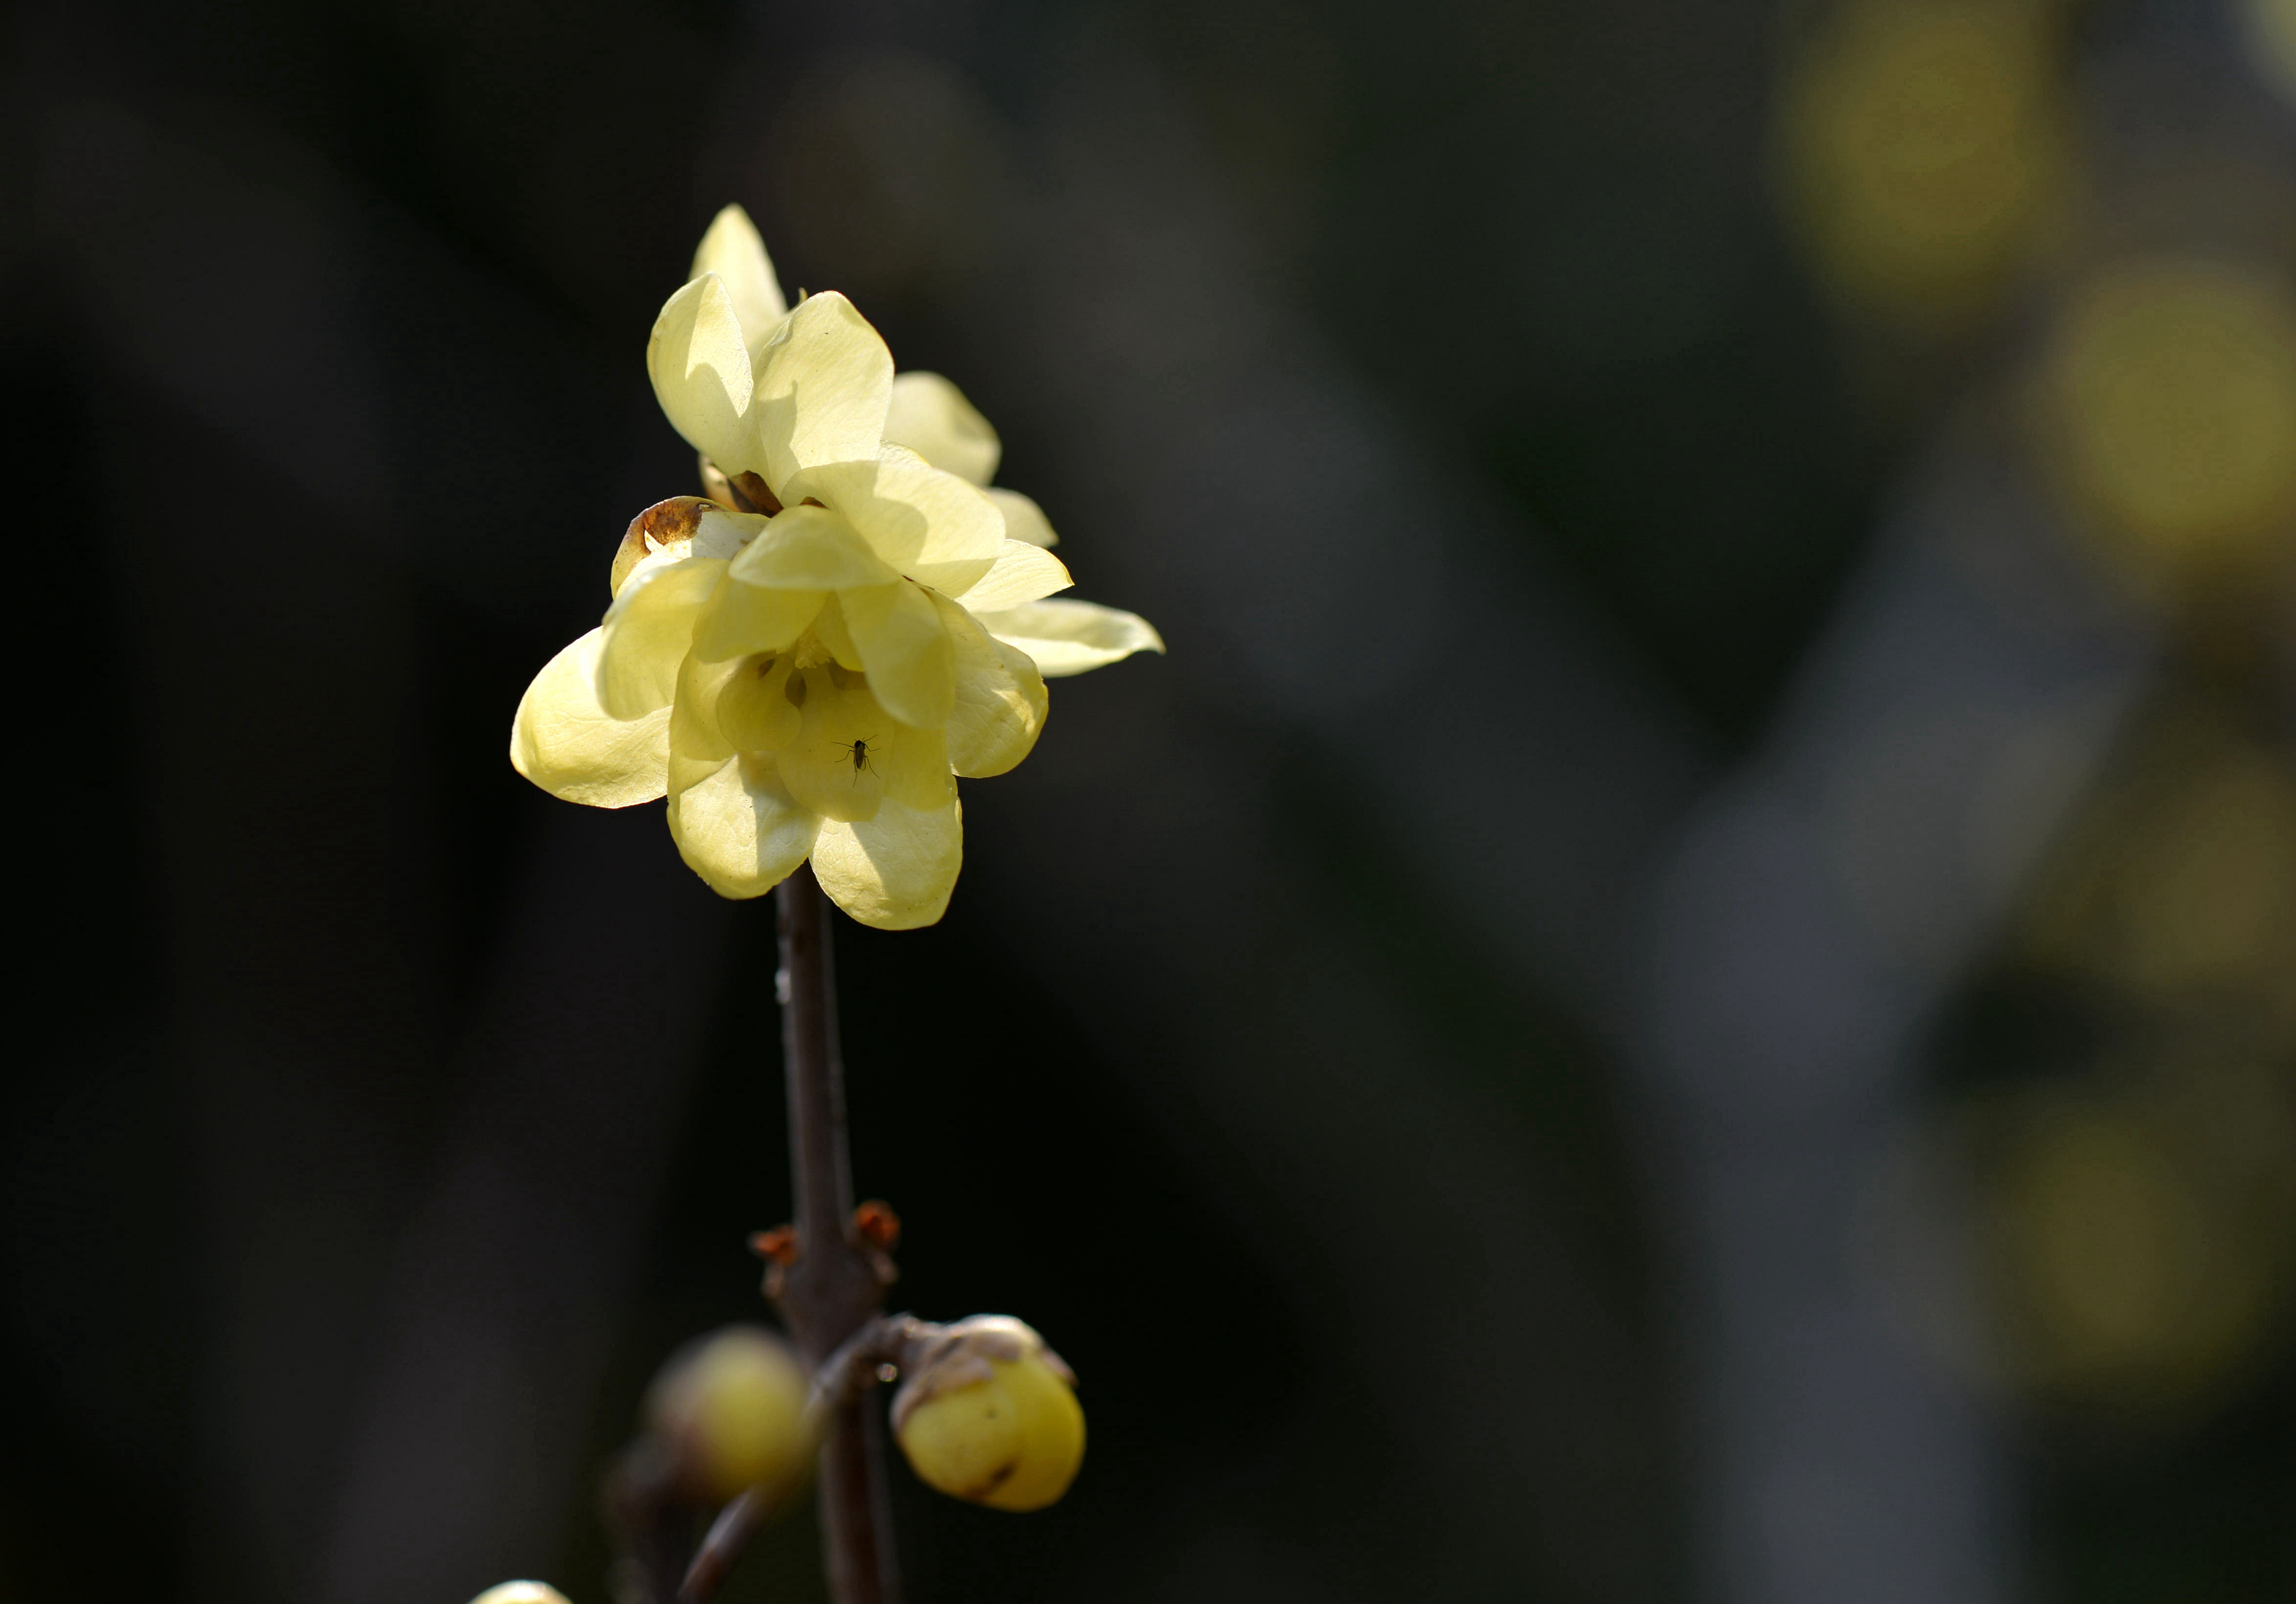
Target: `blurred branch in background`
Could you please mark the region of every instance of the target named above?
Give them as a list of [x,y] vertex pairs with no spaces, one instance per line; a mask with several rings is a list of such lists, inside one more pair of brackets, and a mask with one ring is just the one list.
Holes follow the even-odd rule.
[[[2228,1598],[2273,1567],[2269,1482],[2243,1484],[2242,1428],[2222,1418],[2283,1324],[2296,1256],[2296,1043],[2276,1031],[2296,900],[2296,791],[2289,786],[2291,580],[2296,568],[2296,360],[2286,114],[2262,102],[2235,53],[2241,16],[2134,7],[2082,32],[2053,9],[1920,4],[1833,5],[1793,67],[1781,117],[1790,195],[1826,287],[1894,413],[1956,388],[1941,459],[1906,514],[1932,578],[1899,588],[1901,616],[1844,616],[1833,651],[1819,651],[1759,807],[1794,819],[1802,872],[1747,860],[1734,891],[1688,874],[1718,939],[1677,962],[1685,988],[1710,987],[1725,950],[1778,952],[1767,972],[1794,994],[1846,958],[1826,1086],[1801,1102],[1824,1126],[1751,1121],[1709,1164],[1718,1239],[1742,1266],[1718,1284],[1715,1400],[1721,1479],[1739,1498],[1716,1528],[1736,1597],[1841,1597],[1888,1554],[1889,1598],[2179,1585]],[[2092,1458],[2084,1439],[2185,1453],[2216,1413],[2215,1512],[2112,1492],[2130,1461]],[[1658,1059],[1717,1064],[1718,1022],[1764,1040],[1790,1015],[1759,993],[1713,997]],[[2124,958],[2132,949],[2177,953],[2185,1021]],[[1821,894],[1796,920],[1756,891],[1797,882]],[[1770,1076],[1796,1056],[1772,1040],[1740,1072]],[[1718,873],[1734,853],[1723,826],[1705,855]],[[1843,1069],[1873,1065],[1863,1097]]]

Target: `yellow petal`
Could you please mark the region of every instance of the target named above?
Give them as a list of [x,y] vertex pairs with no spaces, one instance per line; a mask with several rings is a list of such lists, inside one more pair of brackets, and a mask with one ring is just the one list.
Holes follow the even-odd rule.
[[747,348],[754,357],[788,309],[763,241],[745,210],[737,204],[722,208],[705,233],[694,257],[689,278],[698,278],[714,272],[722,281],[743,330]]
[[699,509],[690,556],[724,560],[731,560],[764,532],[770,520],[763,514],[742,512],[707,502]]
[[935,598],[955,652],[955,707],[945,727],[950,764],[957,775],[987,778],[1010,771],[1029,754],[1044,725],[1048,700],[1043,680],[1034,662],[1024,653],[989,636],[970,613],[945,598]]
[[1080,601],[1053,599],[1027,602],[1007,610],[978,614],[980,623],[993,636],[1029,654],[1045,678],[1071,675],[1120,659],[1139,651],[1164,651],[1164,645],[1154,628],[1135,614]]
[[811,626],[814,635],[829,652],[838,666],[855,674],[862,673],[863,667],[857,646],[850,637],[838,596],[832,593],[816,615]]
[[914,929],[936,922],[943,914],[962,863],[961,808],[954,797],[942,807],[923,812],[888,800],[872,819],[849,822],[825,822],[813,847],[813,868],[824,889],[842,910],[860,922],[883,929]]
[[1005,537],[1048,548],[1057,544],[1058,537],[1038,504],[1031,498],[1018,491],[991,487],[984,491],[1004,517]]
[[820,821],[796,804],[778,777],[771,757],[744,753],[701,772],[672,794],[667,812],[671,832],[683,859],[721,896],[751,898],[770,889],[803,862],[815,845]]
[[622,807],[655,799],[665,793],[669,710],[667,705],[636,720],[619,720],[608,716],[596,696],[596,661],[603,639],[603,629],[593,629],[557,653],[531,683],[516,710],[509,754],[516,771],[559,798],[604,807]]
[[[943,729],[919,730],[897,725],[884,741],[885,777],[884,797],[888,803],[923,811],[936,810],[955,798],[956,790]],[[878,750],[873,743],[872,757],[874,762]]]
[[938,729],[949,716],[955,706],[955,660],[947,629],[929,593],[907,580],[848,590],[838,595],[843,618],[875,700],[897,720],[917,728]]
[[1037,544],[1008,538],[1004,540],[993,566],[976,584],[957,593],[968,610],[977,613],[1006,610],[1072,586],[1073,580],[1060,560]]
[[800,804],[827,819],[849,821],[872,816],[881,804],[885,786],[888,743],[899,726],[879,708],[857,677],[824,667],[799,670],[790,692],[802,708],[799,736],[778,749],[776,756],[782,779]]
[[[803,470],[830,462],[873,460],[881,446],[892,381],[892,359],[882,339],[844,297],[833,291],[808,297],[774,329],[757,362],[756,412],[763,462],[758,469],[779,493]],[[783,493],[784,503],[800,498]]]
[[820,506],[797,505],[775,516],[734,561],[731,572],[736,580],[761,587],[833,590],[893,582],[898,575],[843,516]]
[[718,705],[726,684],[741,672],[740,663],[705,664],[689,652],[678,668],[668,727],[669,758],[668,784],[671,792],[734,755],[738,744],[727,739],[719,724]]
[[1002,448],[994,429],[952,381],[933,372],[914,371],[895,375],[883,438],[914,451],[933,466],[955,474],[985,487],[994,476]]
[[893,719],[871,694],[866,678],[824,665],[800,670],[792,681],[803,711],[798,736],[775,752],[783,781],[800,804],[829,819],[853,822],[873,817],[882,805],[895,801],[910,807],[938,807],[955,794],[942,731],[914,729]]
[[599,703],[614,717],[635,718],[670,704],[680,665],[687,653],[701,605],[726,570],[723,559],[690,558],[682,561],[641,565],[627,582],[603,621],[603,644],[597,659]]
[[1003,545],[1003,518],[981,491],[956,476],[936,469],[906,447],[888,445],[873,461],[830,463],[808,472],[801,487],[842,513],[883,561],[917,581],[952,594],[969,587],[986,573]]
[[692,281],[670,297],[659,315],[648,344],[647,363],[659,404],[677,432],[728,473],[760,469],[763,459],[751,415],[752,367],[741,322],[725,282],[714,273]]
[[716,728],[729,747],[742,750],[775,752],[800,739],[803,716],[788,693],[794,666],[788,655],[745,659],[718,683],[711,708]]
[[820,610],[829,593],[819,589],[767,588],[742,582],[736,576],[712,592],[697,621],[691,650],[704,661],[718,662],[762,652],[780,652],[796,640]]

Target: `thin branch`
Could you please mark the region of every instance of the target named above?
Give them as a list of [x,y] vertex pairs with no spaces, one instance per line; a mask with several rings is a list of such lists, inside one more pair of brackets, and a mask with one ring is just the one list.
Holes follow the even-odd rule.
[[[889,1262],[861,1241],[855,1232],[827,903],[808,865],[800,865],[777,890],[783,984],[784,1060],[796,1212],[795,1256],[782,1278],[775,1301],[803,1356],[818,1367],[867,1323],[882,1305]],[[900,1604],[890,1528],[883,1437],[856,1398],[835,1407],[819,1458],[819,1500],[831,1593],[836,1604]]]
[[676,1593],[676,1604],[705,1604],[716,1595],[733,1567],[769,1519],[775,1504],[763,1487],[751,1487],[726,1504],[713,1522]]

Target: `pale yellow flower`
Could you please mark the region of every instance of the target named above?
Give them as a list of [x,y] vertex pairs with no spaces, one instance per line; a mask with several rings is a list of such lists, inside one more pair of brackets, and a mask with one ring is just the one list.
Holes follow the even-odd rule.
[[600,626],[561,652],[530,686],[514,724],[511,757],[521,773],[561,798],[612,807],[668,796],[669,827],[685,861],[723,896],[756,896],[810,856],[822,885],[849,914],[880,928],[913,928],[940,917],[961,863],[961,820],[954,779],[1005,773],[1030,750],[1046,715],[1045,675],[1078,672],[1162,643],[1135,615],[1049,597],[1071,584],[1043,515],[1025,496],[985,488],[998,455],[995,433],[948,381],[927,373],[896,376],[883,341],[841,295],[818,294],[787,310],[760,241],[739,208],[726,208],[703,239],[692,280],[666,303],[649,345],[648,366],[666,415],[732,485],[739,507],[676,497],[633,522],[610,574],[615,601]]

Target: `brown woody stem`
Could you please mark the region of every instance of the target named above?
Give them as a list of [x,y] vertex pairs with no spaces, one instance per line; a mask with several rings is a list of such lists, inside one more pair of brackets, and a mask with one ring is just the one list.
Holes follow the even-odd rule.
[[[856,1235],[827,904],[808,865],[800,865],[777,890],[783,1010],[783,1050],[795,1202],[796,1256],[782,1281],[776,1304],[806,1363],[817,1368],[877,1314],[885,1291],[874,1258]],[[836,1604],[898,1604],[882,1423],[856,1397],[837,1406],[820,1453],[818,1498],[831,1595]]]

